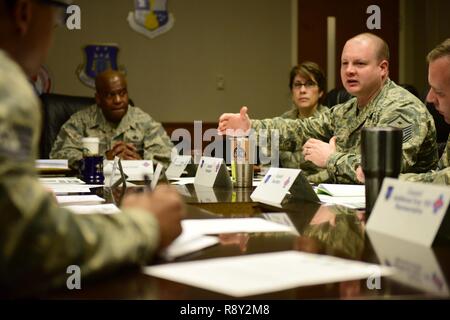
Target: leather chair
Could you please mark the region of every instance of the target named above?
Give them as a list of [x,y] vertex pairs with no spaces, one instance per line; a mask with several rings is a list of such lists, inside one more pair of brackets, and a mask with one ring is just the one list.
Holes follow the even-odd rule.
[[48,160],[50,151],[62,125],[76,112],[85,108],[95,103],[95,99],[92,97],[84,97],[55,94],[42,94],[40,97],[42,104],[42,121],[43,119],[39,150],[39,158]]
[[330,90],[326,95],[326,96],[324,100],[324,105],[328,106],[330,108],[338,104],[344,103],[345,102],[352,98],[352,96],[344,89],[338,89],[337,88]]

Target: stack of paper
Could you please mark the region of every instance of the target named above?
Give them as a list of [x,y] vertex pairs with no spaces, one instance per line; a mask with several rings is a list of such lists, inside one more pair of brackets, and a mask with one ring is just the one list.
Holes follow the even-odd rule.
[[72,205],[64,207],[66,208],[77,214],[116,214],[120,212],[120,210],[115,204],[109,203],[110,204],[90,205]]
[[43,169],[68,169],[68,160],[66,159],[37,159],[36,162],[36,168]]
[[334,184],[321,184],[316,188],[316,192],[321,202],[329,204],[335,204],[342,205],[348,207],[357,209],[361,208],[365,208],[365,185]]
[[102,198],[96,195],[67,195],[65,196],[56,196],[58,203],[63,206],[74,205],[88,205],[99,204],[106,201]]

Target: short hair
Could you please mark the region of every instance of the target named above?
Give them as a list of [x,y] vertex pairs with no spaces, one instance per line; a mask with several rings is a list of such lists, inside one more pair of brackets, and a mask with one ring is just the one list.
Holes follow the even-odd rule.
[[367,32],[365,33],[361,33],[351,39],[353,39],[361,37],[365,37],[370,38],[375,41],[378,47],[377,50],[377,57],[380,61],[385,60],[389,62],[390,58],[390,54],[389,47],[386,41],[380,37],[372,33]]
[[302,63],[293,67],[290,72],[289,84],[289,88],[292,90],[295,77],[298,75],[306,79],[314,80],[318,85],[320,91],[325,92],[326,87],[326,80],[323,72],[317,64],[309,61],[306,61]]
[[427,56],[427,62],[429,63],[446,56],[450,58],[450,38],[448,38],[445,40],[429,52]]

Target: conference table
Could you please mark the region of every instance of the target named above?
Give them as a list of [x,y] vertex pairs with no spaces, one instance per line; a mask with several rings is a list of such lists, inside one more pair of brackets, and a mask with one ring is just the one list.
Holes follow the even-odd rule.
[[[327,205],[290,199],[278,207],[252,201],[250,197],[253,188],[235,188],[231,189],[198,187],[191,184],[176,187],[183,196],[187,205],[187,218],[196,219],[236,218],[270,216],[270,214],[284,214],[296,229],[297,233],[288,232],[250,233],[220,234],[218,244],[176,259],[170,263],[224,257],[233,257],[253,254],[293,250],[379,264],[390,264],[399,270],[394,276],[383,277],[376,287],[370,286],[367,279],[348,281],[301,287],[254,296],[244,297],[244,299],[443,299],[449,299],[450,259],[449,241],[442,237],[438,237],[431,248],[410,244],[394,238],[374,238],[364,230],[367,219],[365,212],[334,205]],[[40,297],[62,299],[141,299],[190,300],[233,299],[233,297],[195,287],[150,276],[143,273],[140,268],[128,268],[99,278],[83,279],[82,290],[59,289],[51,291]],[[161,258],[156,258],[154,264],[169,263]],[[124,192],[113,192],[114,197],[120,197]],[[104,192],[100,188],[97,193]]]

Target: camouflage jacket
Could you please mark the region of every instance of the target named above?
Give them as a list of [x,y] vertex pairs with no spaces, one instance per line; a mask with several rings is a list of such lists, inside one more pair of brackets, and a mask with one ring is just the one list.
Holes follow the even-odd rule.
[[438,184],[443,184],[450,185],[450,137],[449,135],[445,149],[440,159],[436,170],[432,170],[428,172],[424,173],[416,174],[412,173],[400,175],[399,179],[403,180],[415,182],[426,182]]
[[69,274],[65,273],[69,265],[80,266],[82,277],[95,273],[115,270],[124,265],[143,265],[151,259],[159,241],[159,230],[157,222],[153,215],[137,209],[124,211],[120,214],[112,215],[76,215],[65,209],[58,206],[54,197],[38,181],[35,166],[35,158],[37,154],[41,120],[40,107],[38,100],[21,68],[0,49],[0,221],[0,293],[19,291],[24,288],[34,289],[39,284],[47,286],[59,286],[65,283]]
[[54,144],[50,154],[50,158],[59,159],[69,159],[69,165],[73,168],[77,168],[78,161],[83,158],[83,149],[81,141],[82,137],[98,137],[100,140],[99,151],[102,155],[111,148],[116,141],[121,141],[134,144],[143,157],[143,159],[156,161],[161,163],[167,167],[170,162],[171,150],[173,145],[160,123],[153,120],[152,117],[138,108],[129,106],[127,112],[117,127],[106,120],[100,108],[96,105],[93,105],[88,108],[75,113],[62,127]]
[[315,138],[328,142],[333,135],[337,137],[336,152],[329,157],[326,164],[326,171],[321,171],[317,174],[309,175],[308,180],[315,183],[325,182],[340,183],[357,183],[356,170],[361,161],[360,152],[360,132],[363,127],[383,127],[390,126],[403,128],[403,147],[402,172],[424,172],[436,167],[438,159],[434,121],[423,103],[409,92],[388,79],[379,93],[364,108],[359,109],[355,97],[344,103],[334,106],[329,113],[322,113],[319,117],[294,120],[279,118],[252,121],[252,127],[257,133],[262,129],[268,130],[266,134],[270,140],[269,130],[278,129],[280,138],[279,145],[280,151],[293,151],[298,149],[310,138]]
[[[293,152],[289,151],[280,151],[280,166],[284,168],[301,168],[304,174],[309,175],[315,174],[324,169],[319,168],[309,161],[305,161],[302,152],[302,144]],[[292,109],[284,113],[279,117],[289,119],[303,119],[300,114],[297,107],[293,107]],[[319,104],[315,112],[310,117],[318,117],[322,113],[330,113],[330,108],[320,105]]]

